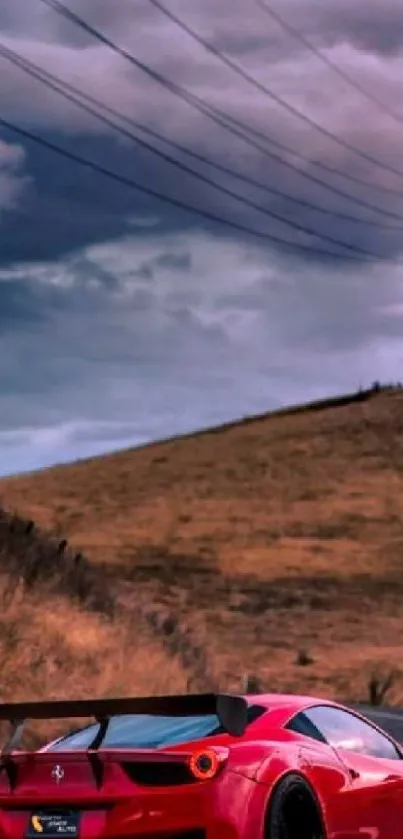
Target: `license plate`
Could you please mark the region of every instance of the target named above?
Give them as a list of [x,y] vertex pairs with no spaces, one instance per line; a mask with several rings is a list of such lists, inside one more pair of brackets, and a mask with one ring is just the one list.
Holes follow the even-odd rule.
[[37,839],[41,836],[49,838],[50,837],[61,839],[74,839],[78,836],[79,830],[79,813],[70,811],[61,813],[51,813],[41,812],[33,813],[30,817],[26,839]]

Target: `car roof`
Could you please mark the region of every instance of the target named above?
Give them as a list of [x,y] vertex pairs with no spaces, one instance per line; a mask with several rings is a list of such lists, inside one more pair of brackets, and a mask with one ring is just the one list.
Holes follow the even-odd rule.
[[247,701],[250,706],[254,705],[263,706],[266,710],[271,712],[273,720],[273,726],[278,727],[282,726],[296,714],[316,705],[325,705],[329,707],[340,708],[347,710],[346,706],[322,697],[307,695],[267,693],[265,694],[245,694],[243,698]]
[[263,706],[269,710],[273,710],[288,707],[295,712],[300,711],[317,704],[326,705],[333,707],[346,707],[333,701],[320,697],[308,695],[285,694],[275,693],[267,693],[265,694],[247,694],[243,696],[249,705],[259,705]]

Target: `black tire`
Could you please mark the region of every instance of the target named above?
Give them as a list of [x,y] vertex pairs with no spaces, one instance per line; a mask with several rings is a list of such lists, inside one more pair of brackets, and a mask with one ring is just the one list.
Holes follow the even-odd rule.
[[321,812],[311,788],[301,775],[294,773],[286,776],[279,782],[272,796],[269,806],[266,820],[265,839],[326,839]]

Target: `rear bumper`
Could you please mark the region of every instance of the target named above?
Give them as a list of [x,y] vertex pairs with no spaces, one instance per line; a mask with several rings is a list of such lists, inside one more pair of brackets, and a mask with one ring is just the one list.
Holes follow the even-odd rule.
[[[137,795],[106,808],[81,805],[82,815],[79,839],[260,839],[262,835],[267,788],[235,772],[226,771],[214,782],[175,791],[168,789],[144,797]],[[25,839],[33,807],[4,807],[0,806],[0,839]]]

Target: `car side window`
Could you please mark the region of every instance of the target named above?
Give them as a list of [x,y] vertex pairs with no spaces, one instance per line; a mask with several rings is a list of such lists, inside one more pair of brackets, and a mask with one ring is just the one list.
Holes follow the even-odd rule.
[[287,724],[286,728],[321,742],[326,743],[326,739],[323,735],[307,716],[305,713],[299,713]]
[[[381,733],[368,722],[364,721],[348,711],[330,706],[321,705],[312,707],[297,715],[290,722],[287,727],[317,739],[323,739],[333,747],[384,759],[401,760],[402,756],[389,738]],[[320,734],[321,738],[314,734],[315,730]],[[309,726],[312,726],[312,733],[309,733]]]

